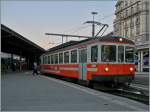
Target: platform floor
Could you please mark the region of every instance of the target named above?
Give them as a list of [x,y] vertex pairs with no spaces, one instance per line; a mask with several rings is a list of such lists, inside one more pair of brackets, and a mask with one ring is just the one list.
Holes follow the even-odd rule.
[[116,96],[97,91],[92,89],[68,82],[40,75],[34,76],[29,72],[24,72],[20,73],[14,73],[2,74],[1,77],[1,94],[2,92],[1,98],[1,102],[2,106],[1,107],[2,111],[61,111],[107,111],[148,111],[149,107],[149,106],[129,99]]

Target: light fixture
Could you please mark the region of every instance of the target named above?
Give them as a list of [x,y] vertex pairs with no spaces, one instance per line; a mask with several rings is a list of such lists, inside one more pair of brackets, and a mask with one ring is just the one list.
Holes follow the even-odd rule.
[[107,72],[110,70],[108,69],[110,68],[106,67],[103,69]]
[[119,41],[122,42],[124,40],[121,38],[119,38]]
[[133,68],[131,66],[130,69],[131,73],[133,70]]

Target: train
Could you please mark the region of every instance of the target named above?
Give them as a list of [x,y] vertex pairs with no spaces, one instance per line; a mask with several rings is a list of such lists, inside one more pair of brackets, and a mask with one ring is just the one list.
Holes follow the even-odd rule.
[[96,38],[89,38],[84,40],[78,41],[70,41],[49,49],[46,53],[42,54],[40,58],[41,60],[40,69],[41,67],[41,73],[46,74],[53,74],[53,75],[65,77],[77,80],[86,82],[89,86],[92,86],[93,82],[98,82],[102,84],[119,85],[130,85],[130,83],[134,80],[135,74],[134,54],[135,44],[133,41],[123,37],[117,36],[102,36],[104,37]]

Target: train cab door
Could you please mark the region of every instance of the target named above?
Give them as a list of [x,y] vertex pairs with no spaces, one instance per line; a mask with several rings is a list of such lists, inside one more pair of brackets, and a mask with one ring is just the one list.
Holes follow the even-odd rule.
[[87,80],[87,66],[86,68],[87,62],[87,49],[85,48],[81,48],[83,49],[79,49],[79,75],[80,73],[79,79],[82,80]]

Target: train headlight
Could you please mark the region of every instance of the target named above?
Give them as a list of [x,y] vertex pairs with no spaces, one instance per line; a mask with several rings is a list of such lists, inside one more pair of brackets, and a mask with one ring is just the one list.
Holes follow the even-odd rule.
[[110,68],[106,67],[103,69],[107,72],[110,70],[108,69]]
[[122,42],[124,40],[121,38],[119,38],[119,41]]
[[133,70],[133,68],[131,66],[130,69],[131,73]]

